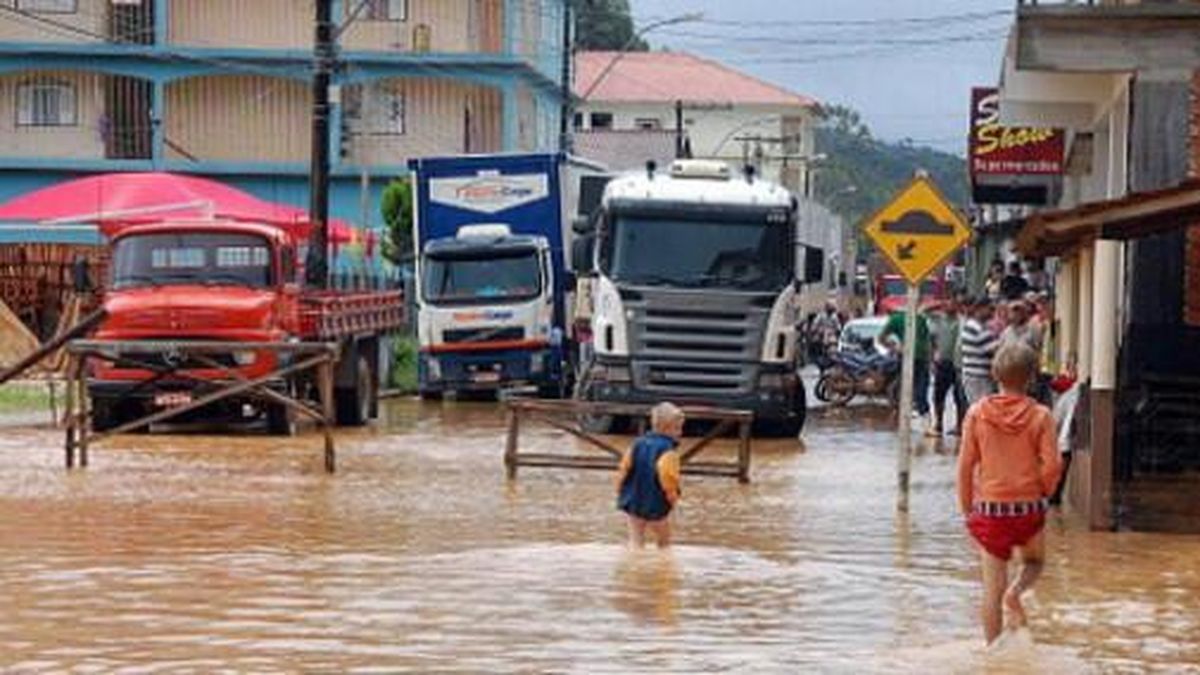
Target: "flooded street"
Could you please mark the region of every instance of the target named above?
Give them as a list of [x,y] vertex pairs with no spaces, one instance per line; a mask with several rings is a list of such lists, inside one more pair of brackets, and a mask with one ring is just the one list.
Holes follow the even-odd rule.
[[[991,672],[1200,672],[1200,537],[1094,533],[1053,521],[1048,569],[1032,607],[1036,646],[1017,644],[986,657],[978,645],[976,560],[954,512],[952,454],[927,451],[915,460],[911,515],[895,516],[893,444],[885,421],[814,415],[803,448],[794,441],[757,441],[749,486],[728,479],[686,477],[674,551],[627,552],[608,473],[523,468],[514,484],[503,479],[503,420],[497,407],[480,404],[424,405],[408,400],[389,402],[376,429],[340,435],[339,474],[329,477],[322,472],[317,435],[282,440],[251,436],[128,436],[96,448],[90,469],[67,474],[61,467],[61,434],[46,428],[5,427],[0,442],[0,667],[18,671],[101,671],[139,666],[201,670],[337,670],[371,667],[388,670],[631,672],[676,671]],[[572,443],[553,431],[534,427],[523,437],[525,449],[558,452]]]

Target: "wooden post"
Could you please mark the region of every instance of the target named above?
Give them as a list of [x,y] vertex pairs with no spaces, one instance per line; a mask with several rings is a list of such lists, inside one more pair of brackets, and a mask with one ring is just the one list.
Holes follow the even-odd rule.
[[67,372],[67,382],[64,405],[65,425],[65,464],[67,469],[72,469],[74,464],[74,451],[76,424],[75,396],[77,372],[79,357],[73,354],[69,358]]
[[507,433],[504,460],[508,480],[514,480],[517,474],[518,450],[520,418],[520,411],[518,407],[509,405],[507,415]]
[[751,445],[752,421],[747,420],[743,420],[739,426],[738,465],[738,479],[739,483],[745,484],[749,482],[749,476],[751,456]]
[[334,473],[336,469],[336,461],[333,431],[333,427],[335,415],[334,388],[333,355],[331,355],[318,366],[318,384],[322,414],[322,430],[324,437],[324,460],[327,473]]
[[78,433],[79,445],[79,464],[81,468],[87,468],[89,461],[89,437],[91,432],[90,407],[86,381],[86,355],[79,358],[77,385],[78,389],[77,394],[79,413],[79,429]]

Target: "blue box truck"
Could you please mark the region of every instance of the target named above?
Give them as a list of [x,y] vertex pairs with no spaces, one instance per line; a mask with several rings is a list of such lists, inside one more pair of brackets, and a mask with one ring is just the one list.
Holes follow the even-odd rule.
[[491,396],[504,388],[535,386],[543,396],[560,396],[570,392],[569,298],[575,282],[566,265],[574,204],[571,163],[562,154],[505,154],[414,159],[409,163],[414,189],[417,317],[419,345],[419,391],[424,398],[438,398],[449,392]]

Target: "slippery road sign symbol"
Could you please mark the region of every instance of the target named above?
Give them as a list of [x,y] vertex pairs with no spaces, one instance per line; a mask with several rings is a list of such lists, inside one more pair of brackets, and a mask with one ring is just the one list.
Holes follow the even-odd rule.
[[899,273],[911,283],[918,283],[947,261],[956,251],[969,242],[971,231],[965,220],[944,198],[929,178],[922,176],[916,178],[864,224],[865,233]]

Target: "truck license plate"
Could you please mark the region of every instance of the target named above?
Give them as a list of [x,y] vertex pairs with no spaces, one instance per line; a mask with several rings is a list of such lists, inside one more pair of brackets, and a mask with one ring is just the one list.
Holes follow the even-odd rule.
[[162,408],[169,408],[178,407],[192,403],[192,394],[189,392],[160,392],[155,395],[154,400],[155,406]]
[[472,374],[472,381],[478,383],[495,383],[500,381],[500,373],[493,371],[482,371],[480,372],[476,372]]

